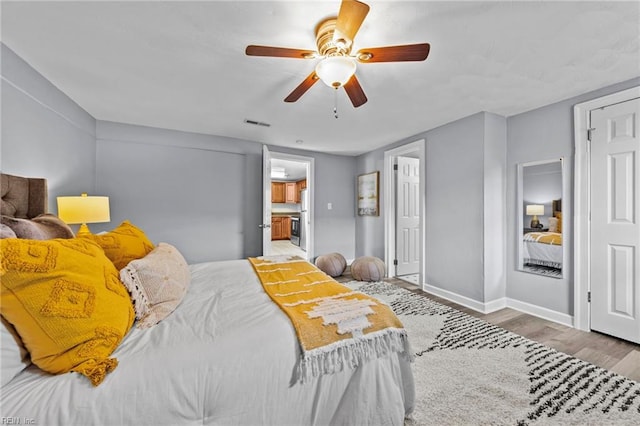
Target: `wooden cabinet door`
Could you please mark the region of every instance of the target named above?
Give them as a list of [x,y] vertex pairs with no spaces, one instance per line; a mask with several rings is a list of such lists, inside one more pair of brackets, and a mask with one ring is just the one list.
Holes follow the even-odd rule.
[[285,187],[286,191],[285,200],[286,203],[296,203],[296,183],[294,182],[288,182]]
[[272,217],[272,240],[276,240],[283,239],[283,222],[282,217]]
[[285,183],[283,182],[272,182],[271,186],[272,192],[272,203],[283,203],[286,201],[285,192]]
[[297,183],[296,184],[296,192],[295,203],[300,203],[301,201],[301,190],[306,189],[307,185],[307,183],[306,179],[295,182]]
[[286,216],[283,220],[282,226],[283,232],[283,239],[290,239],[291,237],[291,218]]

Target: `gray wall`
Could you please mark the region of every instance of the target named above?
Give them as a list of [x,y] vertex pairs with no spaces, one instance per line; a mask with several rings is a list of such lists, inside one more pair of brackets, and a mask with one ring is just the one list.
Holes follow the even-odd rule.
[[[25,176],[47,177],[48,181],[50,212],[57,212],[55,197],[59,195],[75,195],[83,192],[111,196],[111,223],[90,225],[93,232],[111,229],[127,218],[145,231],[154,242],[165,241],[176,245],[190,262],[239,258],[262,254],[262,234],[257,225],[262,222],[262,144],[255,142],[96,120],[8,48],[2,44],[2,138],[0,142],[0,166],[3,172]],[[347,258],[353,258],[355,251],[355,158],[293,150],[282,151],[315,158],[316,173],[315,253],[341,252]],[[332,211],[326,208],[328,202],[333,204]]]
[[[356,216],[356,239],[355,243],[356,253],[356,257],[361,256],[374,256],[385,260],[384,219],[385,221],[384,208],[387,198],[384,186],[384,151],[390,149],[391,145],[382,149],[376,150],[364,155],[357,157],[357,173],[353,180],[357,179],[357,175],[368,173],[380,170],[379,202],[379,216]],[[394,147],[418,140],[420,137],[406,142],[401,142],[393,145]],[[356,196],[354,191],[354,201]],[[354,180],[354,189],[356,184]]]
[[0,168],[2,172],[16,175],[48,178],[49,192],[49,211],[56,212],[56,195],[78,195],[83,192],[95,193],[95,120],[67,96],[45,79],[4,44],[0,44],[2,82],[1,87],[2,99],[0,153]]
[[[574,104],[640,85],[640,77],[506,119],[506,243],[506,268],[500,268],[500,248],[487,249],[487,235],[494,235],[489,229],[504,220],[496,211],[495,174],[500,168],[499,154],[505,118],[489,114],[477,114],[406,139],[356,158],[291,150],[282,151],[316,158],[315,254],[339,251],[347,258],[370,254],[384,259],[384,217],[355,217],[355,181],[357,174],[383,169],[384,150],[426,138],[427,184],[427,283],[479,301],[491,301],[503,294],[510,298],[571,315],[573,311],[572,245],[573,163],[573,108]],[[261,180],[260,143],[97,121],[4,45],[0,43],[2,83],[0,166],[2,172],[26,176],[45,176],[49,181],[49,210],[56,213],[55,196],[102,192],[112,197],[112,224],[91,226],[94,231],[109,229],[125,218],[137,223],[157,242],[161,240],[176,243],[192,262],[254,255],[261,253],[261,234],[256,225],[261,222]],[[565,242],[569,255],[562,280],[518,272],[515,245],[520,233],[516,228],[516,167],[517,163],[564,157],[567,182],[563,199]],[[506,287],[500,275],[506,269]],[[386,198],[381,186],[381,207]]]
[[[497,230],[498,248],[485,254],[485,226],[496,228],[494,219],[485,224],[485,203],[493,202],[488,211],[498,211],[498,222],[504,209],[504,174],[506,135],[504,118],[491,114],[479,113],[414,136],[358,157],[357,172],[362,173],[381,170],[381,182],[384,182],[384,151],[421,139],[426,139],[425,161],[426,173],[426,205],[425,222],[426,244],[426,284],[482,302],[503,296],[505,283],[503,241],[502,231]],[[381,192],[381,217],[358,217],[356,221],[356,255],[371,255],[384,258],[384,201],[389,195]]]
[[[262,233],[258,226],[262,221],[262,145],[258,143],[221,137],[108,122],[97,121],[97,184],[100,194],[111,196],[112,224],[91,227],[96,230],[109,229],[126,218],[142,228],[154,242],[164,241],[177,245],[190,263],[212,260],[235,259],[262,254]],[[269,147],[273,151],[307,156],[315,159],[315,230],[314,253],[319,254],[338,251],[348,258],[353,256],[355,235],[354,228],[354,158],[292,150],[280,150],[276,147]],[[328,201],[333,204],[332,211],[326,208]]]
[[[482,302],[488,302],[504,297],[573,316],[573,167],[574,157],[573,108],[575,104],[640,85],[640,77],[508,118],[484,113],[474,115],[419,134],[358,157],[357,168],[358,174],[383,169],[384,151],[421,139],[426,139],[427,208],[426,212],[427,284]],[[516,169],[518,163],[561,158],[565,159],[566,184],[563,199],[563,224],[564,244],[568,254],[562,280],[517,271],[517,245],[522,231],[517,229]],[[373,255],[384,259],[384,220],[383,216],[376,218],[356,218],[356,255]],[[499,153],[506,145],[506,159],[500,173]],[[503,243],[489,246],[489,238],[495,238]],[[501,198],[494,189],[499,186],[503,194]],[[502,213],[495,208],[503,203]],[[382,204],[386,194],[381,194]]]
[[484,221],[484,230],[483,234],[484,246],[484,302],[494,301],[503,298],[506,293],[506,272],[507,264],[506,243],[507,233],[505,225],[506,221],[506,202],[507,172],[506,168],[507,148],[507,118],[494,114],[486,113],[484,117],[485,121],[484,132],[484,172],[483,187],[484,207],[483,211]]
[[177,246],[190,263],[212,260],[235,259],[262,254],[261,232],[257,226],[261,221],[262,174],[261,145],[251,142],[198,134],[108,122],[97,121],[97,184],[99,193],[110,197],[112,223],[92,226],[94,231],[111,229],[126,218],[141,227],[153,242],[167,242]]
[[[507,153],[507,253],[507,297],[569,315],[573,315],[573,197],[574,181],[573,177],[574,155],[574,123],[573,108],[575,104],[640,85],[640,78],[637,78],[508,118],[507,125],[508,148]],[[518,163],[559,158],[564,157],[564,170],[567,182],[563,199],[563,244],[568,253],[567,264],[563,265],[563,279],[556,279],[517,271],[517,250],[516,245],[521,233],[517,228],[517,215],[516,172]]]

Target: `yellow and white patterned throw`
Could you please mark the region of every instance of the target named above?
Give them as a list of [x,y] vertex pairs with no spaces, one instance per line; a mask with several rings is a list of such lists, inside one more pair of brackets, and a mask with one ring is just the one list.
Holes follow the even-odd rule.
[[286,313],[294,327],[302,350],[302,358],[297,370],[297,378],[301,381],[323,374],[330,374],[342,370],[346,367],[354,368],[370,359],[386,356],[393,352],[398,352],[410,358],[410,349],[405,329],[390,307],[378,300],[360,292],[354,291],[342,285],[310,263],[296,256],[291,257],[281,256],[277,257],[249,258],[266,292],[277,305]]

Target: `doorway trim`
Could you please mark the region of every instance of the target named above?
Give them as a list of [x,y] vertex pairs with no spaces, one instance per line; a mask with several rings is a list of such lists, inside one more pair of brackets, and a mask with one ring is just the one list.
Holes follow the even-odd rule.
[[419,271],[420,275],[419,279],[421,288],[424,283],[426,275],[426,256],[425,217],[426,195],[425,139],[421,139],[414,142],[391,149],[384,152],[384,187],[385,201],[384,205],[385,225],[385,263],[387,266],[387,273],[390,278],[396,276],[396,268],[394,264],[396,249],[396,193],[394,167],[397,157],[417,153],[420,162],[419,171],[420,178],[419,187],[420,235],[420,262]]
[[575,149],[574,180],[574,253],[574,328],[585,331],[591,331],[590,322],[591,314],[588,299],[588,293],[591,287],[590,266],[590,228],[589,224],[590,192],[590,182],[591,176],[588,137],[588,131],[591,127],[589,111],[640,97],[640,85],[632,88],[574,105],[574,127]]
[[312,263],[314,256],[314,231],[315,227],[314,212],[315,212],[314,193],[315,159],[311,157],[274,151],[270,150],[271,159],[276,159],[293,161],[307,164],[307,191],[309,203],[309,210],[308,215],[310,224],[306,242],[307,250],[307,259]]

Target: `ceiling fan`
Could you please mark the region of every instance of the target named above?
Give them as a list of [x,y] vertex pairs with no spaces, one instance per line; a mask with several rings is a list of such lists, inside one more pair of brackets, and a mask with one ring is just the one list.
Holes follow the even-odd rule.
[[312,86],[320,79],[327,85],[336,89],[344,88],[354,107],[358,107],[367,102],[367,98],[355,74],[356,68],[356,61],[362,63],[412,61],[422,61],[426,59],[430,50],[430,45],[426,43],[368,48],[361,49],[353,55],[351,51],[354,39],[358,31],[370,9],[368,5],[356,0],[343,0],[337,17],[332,17],[324,20],[317,25],[315,30],[317,50],[310,50],[254,45],[247,46],[245,53],[250,56],[260,56],[305,59],[323,58],[317,65],[314,71],[303,80],[283,101],[288,102],[295,102]]

